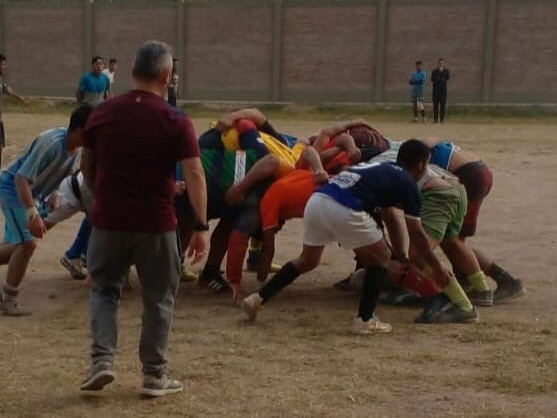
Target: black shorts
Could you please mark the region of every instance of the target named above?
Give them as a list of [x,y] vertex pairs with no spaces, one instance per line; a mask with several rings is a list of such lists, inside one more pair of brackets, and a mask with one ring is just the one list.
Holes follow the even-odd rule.
[[5,147],[5,134],[4,125],[2,121],[0,121],[0,147]]

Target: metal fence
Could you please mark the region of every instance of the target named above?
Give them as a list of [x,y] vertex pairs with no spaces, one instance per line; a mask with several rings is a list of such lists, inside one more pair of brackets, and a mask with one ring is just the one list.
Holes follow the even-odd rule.
[[9,58],[9,82],[26,95],[72,96],[81,74],[88,69],[92,55],[117,58],[119,63],[115,86],[117,92],[131,88],[130,71],[135,49],[148,38],[171,43],[180,62],[180,93],[182,98],[194,100],[384,102],[401,102],[409,99],[408,78],[417,59],[422,60],[429,74],[439,58],[444,57],[452,75],[449,85],[449,100],[454,103],[555,103],[557,91],[557,53],[554,41],[557,37],[557,1],[551,0],[273,0],[109,1],[0,1],[0,50]]

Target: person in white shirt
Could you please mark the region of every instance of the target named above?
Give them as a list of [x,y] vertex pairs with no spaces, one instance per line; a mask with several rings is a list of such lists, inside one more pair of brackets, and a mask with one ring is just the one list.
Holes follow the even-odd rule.
[[117,60],[114,58],[110,58],[109,61],[108,67],[103,70],[102,73],[106,75],[109,78],[111,90],[115,80],[115,75],[117,68]]

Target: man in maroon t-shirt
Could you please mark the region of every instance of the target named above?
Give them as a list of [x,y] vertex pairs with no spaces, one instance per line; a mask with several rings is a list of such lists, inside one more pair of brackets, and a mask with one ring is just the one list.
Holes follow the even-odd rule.
[[174,175],[176,164],[181,162],[189,200],[197,217],[195,232],[190,242],[188,254],[196,262],[203,257],[207,249],[206,186],[197,140],[190,119],[162,99],[169,83],[172,65],[172,55],[168,45],[150,40],[138,50],[132,72],[136,89],[99,105],[93,112],[85,129],[85,147],[82,162],[83,173],[94,194],[95,201],[91,216],[93,228],[89,243],[88,266],[92,282],[90,305],[92,344],[91,352],[92,364],[90,371],[81,386],[81,390],[100,390],[115,378],[112,368],[113,356],[117,341],[117,310],[120,294],[129,266],[135,263],[143,290],[144,311],[139,353],[143,368],[143,386],[140,393],[149,396],[160,396],[181,391],[182,383],[169,378],[166,371],[167,342],[180,275],[180,259],[175,231],[177,224],[174,206]]

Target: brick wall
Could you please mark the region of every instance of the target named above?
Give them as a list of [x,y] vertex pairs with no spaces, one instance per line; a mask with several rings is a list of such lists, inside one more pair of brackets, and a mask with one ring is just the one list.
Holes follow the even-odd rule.
[[8,77],[9,81],[17,91],[26,94],[73,96],[83,68],[84,56],[83,46],[84,42],[82,25],[84,14],[82,8],[61,4],[46,5],[40,4],[25,4],[21,5],[5,4],[2,28],[4,36],[4,50],[9,64]]
[[[247,100],[269,101],[273,96],[281,100],[316,101],[371,101],[377,92],[383,92],[384,101],[407,101],[409,94],[408,78],[417,59],[421,59],[430,75],[439,57],[444,57],[452,73],[448,98],[452,102],[480,102],[485,95],[496,102],[557,102],[557,79],[554,75],[557,64],[557,0],[496,0],[493,75],[485,74],[488,33],[489,0],[386,0],[386,14],[380,15],[379,0],[305,1],[285,0],[279,4],[270,0],[225,1],[189,0],[182,5],[173,1],[132,1],[96,2],[92,4],[92,31],[88,34],[86,2],[0,2],[0,48],[9,58],[9,81],[23,94],[72,96],[81,73],[90,66],[88,53],[118,58],[119,63],[116,92],[124,91],[132,85],[130,72],[136,48],[147,39],[160,39],[176,48],[183,47],[176,55],[182,57],[182,86],[186,99]],[[384,55],[377,55],[377,42],[381,16],[386,16]],[[384,69],[384,78],[375,86],[377,69]]]
[[557,2],[515,2],[501,2],[498,12],[496,28],[497,32],[494,75],[493,81],[494,87],[494,99],[504,101],[529,101],[539,98],[544,101],[557,102],[557,79],[556,75],[557,59]]
[[385,97],[387,101],[396,100],[409,100],[409,89],[408,78],[413,71],[415,61],[422,60],[428,76],[428,87],[426,91],[427,98],[431,91],[429,79],[431,72],[437,65],[437,60],[443,56],[446,61],[452,77],[449,83],[450,100],[477,101],[481,99],[486,17],[486,9],[483,2],[468,1],[464,2],[428,3],[424,2],[395,4],[389,7],[385,70]]
[[137,47],[147,40],[154,39],[166,42],[174,48],[177,48],[177,20],[175,6],[170,3],[154,8],[138,7],[131,7],[125,4],[104,4],[100,3],[94,6],[93,15],[94,22],[93,41],[93,54],[104,56],[107,64],[110,57],[118,58],[118,67],[114,86],[116,93],[126,91],[132,87],[131,72]]
[[191,4],[186,9],[185,32],[186,44],[185,50],[186,84],[186,91],[189,98],[209,99],[236,98],[240,100],[270,100],[272,42],[272,6],[262,1],[263,5],[249,4],[243,6],[215,4],[199,5]]
[[328,92],[328,100],[355,101],[367,101],[371,99],[375,70],[375,39],[376,9],[372,6],[327,7],[312,5],[308,6],[287,6],[284,11],[282,61],[282,75],[283,97],[287,99],[301,100],[311,98],[312,92]]

